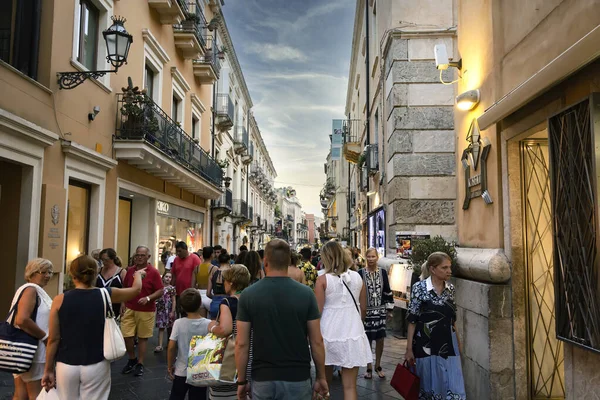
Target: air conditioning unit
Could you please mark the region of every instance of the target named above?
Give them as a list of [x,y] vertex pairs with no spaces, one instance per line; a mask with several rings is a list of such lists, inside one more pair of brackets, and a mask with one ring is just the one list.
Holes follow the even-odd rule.
[[370,174],[376,173],[379,169],[378,146],[377,144],[369,144],[366,149],[366,168]]

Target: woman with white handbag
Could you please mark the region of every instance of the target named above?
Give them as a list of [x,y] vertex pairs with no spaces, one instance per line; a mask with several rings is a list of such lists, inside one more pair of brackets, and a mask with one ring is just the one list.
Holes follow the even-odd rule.
[[[99,289],[95,288],[98,270],[96,262],[91,256],[81,256],[72,261],[69,271],[76,288],[54,298],[50,313],[49,334],[46,356],[46,364],[42,384],[47,391],[56,385],[59,398],[72,400],[85,399],[107,400],[109,396],[111,383],[110,361],[125,354],[123,338],[115,327],[112,309],[107,304],[124,302],[134,298],[140,293],[145,270],[140,270],[135,273],[134,282],[131,288],[115,288]],[[107,292],[110,296],[110,301],[104,298]]]

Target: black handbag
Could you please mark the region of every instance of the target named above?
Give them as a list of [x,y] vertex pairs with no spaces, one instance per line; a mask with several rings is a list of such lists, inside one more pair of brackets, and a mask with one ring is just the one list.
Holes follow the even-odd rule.
[[[0,322],[0,371],[17,374],[28,372],[32,365],[34,357],[40,340],[28,334],[24,331],[14,326],[16,316],[19,302],[25,290],[25,287],[21,292],[15,304],[10,311],[6,321]],[[35,321],[37,316],[38,305],[38,297],[36,292],[36,303],[33,311],[30,318]]]

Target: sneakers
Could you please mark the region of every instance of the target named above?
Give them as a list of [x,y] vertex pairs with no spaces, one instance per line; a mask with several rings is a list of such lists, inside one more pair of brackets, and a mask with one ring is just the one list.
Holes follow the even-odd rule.
[[144,367],[142,364],[138,363],[137,363],[134,368],[134,376],[138,377],[143,376],[144,372]]
[[128,362],[122,370],[122,374],[127,374],[131,373],[134,369],[135,366],[138,365],[137,358],[133,359],[129,359]]

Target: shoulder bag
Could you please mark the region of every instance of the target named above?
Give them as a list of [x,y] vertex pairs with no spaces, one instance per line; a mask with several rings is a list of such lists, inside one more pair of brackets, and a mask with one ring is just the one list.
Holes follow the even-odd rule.
[[[2,350],[0,353],[0,371],[19,374],[29,371],[39,344],[39,339],[35,338],[24,331],[14,326],[19,303],[26,287],[21,290],[21,291],[14,305],[10,311],[6,321],[0,323],[0,347]],[[34,321],[36,320],[38,307],[39,306],[38,297],[36,291],[36,303],[30,318]]]
[[105,322],[104,327],[103,354],[106,360],[111,361],[117,360],[125,355],[126,351],[125,342],[120,329],[117,324],[108,292],[105,288],[101,288],[100,290],[103,298]]

